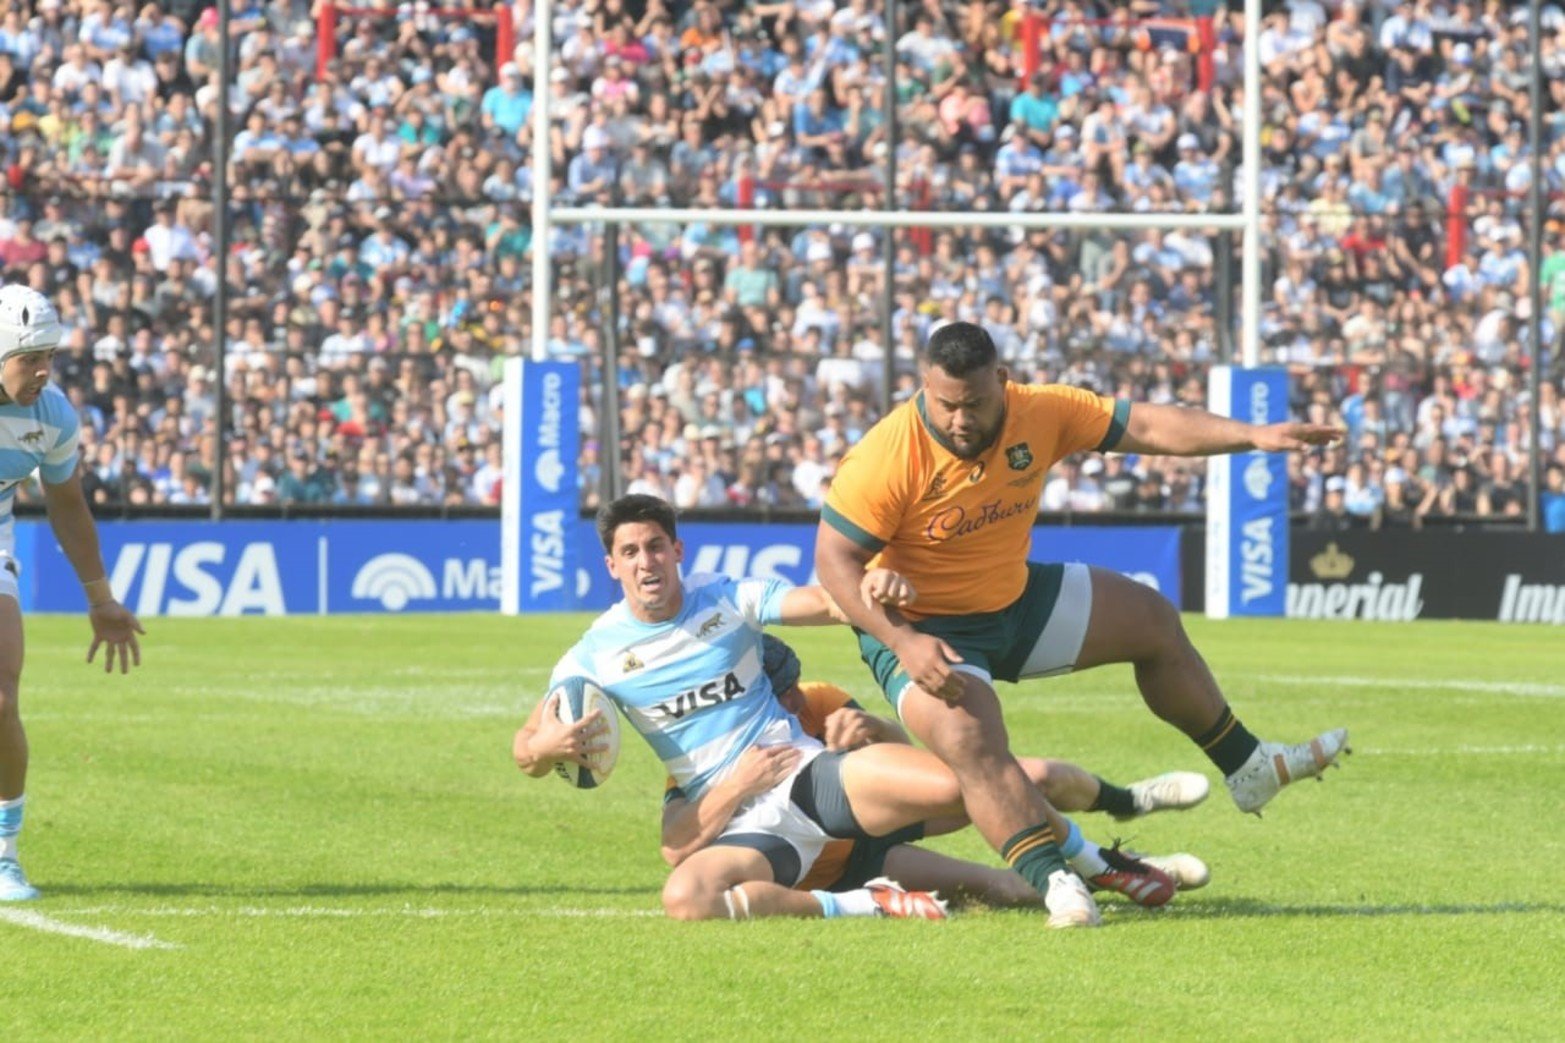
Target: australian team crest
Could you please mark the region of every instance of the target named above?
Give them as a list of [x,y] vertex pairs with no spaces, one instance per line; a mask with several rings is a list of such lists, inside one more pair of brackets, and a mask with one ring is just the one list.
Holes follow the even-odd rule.
[[1005,452],[1009,466],[1012,470],[1019,471],[1027,469],[1034,462],[1034,458],[1027,443],[1023,442],[1006,448]]

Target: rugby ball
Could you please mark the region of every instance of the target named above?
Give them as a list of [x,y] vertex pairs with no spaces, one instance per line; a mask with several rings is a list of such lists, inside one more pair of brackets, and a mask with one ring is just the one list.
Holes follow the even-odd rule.
[[590,681],[580,677],[571,677],[562,681],[551,690],[551,694],[558,694],[557,714],[561,723],[572,723],[596,710],[601,710],[601,733],[588,740],[605,748],[590,758],[591,766],[585,767],[572,761],[561,761],[555,765],[555,773],[577,788],[593,789],[609,777],[617,761],[620,744],[619,725],[616,707],[603,691]]

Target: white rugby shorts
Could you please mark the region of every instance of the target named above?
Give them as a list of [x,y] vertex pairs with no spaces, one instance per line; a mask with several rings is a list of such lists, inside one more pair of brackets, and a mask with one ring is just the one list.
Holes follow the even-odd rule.
[[8,516],[0,525],[0,596],[7,596],[20,603],[19,581],[21,566],[15,555],[14,548],[15,539],[14,528],[14,518]]

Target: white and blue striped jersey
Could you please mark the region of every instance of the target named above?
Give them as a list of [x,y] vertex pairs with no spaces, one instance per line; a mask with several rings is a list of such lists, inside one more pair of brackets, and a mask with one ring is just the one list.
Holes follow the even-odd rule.
[[76,472],[80,420],[65,394],[50,383],[32,406],[22,406],[10,401],[0,405],[0,526],[10,526],[16,488],[37,469],[45,482],[56,484],[66,481]]
[[735,580],[721,575],[698,575],[684,579],[682,610],[673,620],[649,624],[634,618],[623,600],[601,615],[557,664],[549,688],[572,676],[584,677],[602,689],[650,745],[684,794],[693,799],[728,772],[743,752],[754,745],[815,744],[778,702],[762,667],[762,627],[779,619],[781,602],[792,586],[777,580]]

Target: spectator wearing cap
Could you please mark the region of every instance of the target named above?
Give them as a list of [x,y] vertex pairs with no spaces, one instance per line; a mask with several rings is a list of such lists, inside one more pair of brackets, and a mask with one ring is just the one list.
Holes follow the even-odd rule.
[[1175,188],[1182,200],[1202,206],[1209,204],[1217,187],[1219,171],[1216,163],[1203,153],[1199,136],[1188,132],[1180,135],[1177,144],[1180,157],[1174,168],[1172,175]]
[[507,137],[514,138],[526,122],[532,107],[532,94],[524,87],[520,70],[513,62],[502,64],[499,85],[490,88],[484,93],[480,108],[482,126],[487,130],[497,130]]
[[185,72],[196,86],[205,85],[215,76],[221,57],[217,8],[211,7],[202,11],[197,20],[196,30],[187,40],[184,47],[184,58]]
[[584,151],[572,159],[568,171],[567,184],[572,195],[580,202],[609,203],[617,179],[618,167],[608,151],[608,134],[602,127],[591,125],[584,130],[582,142]]

